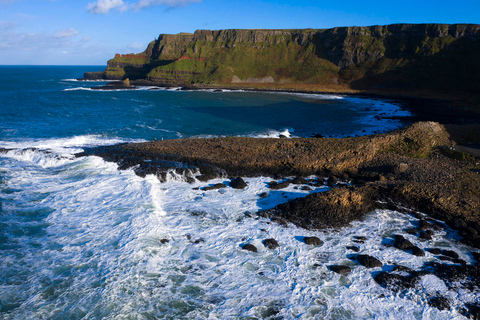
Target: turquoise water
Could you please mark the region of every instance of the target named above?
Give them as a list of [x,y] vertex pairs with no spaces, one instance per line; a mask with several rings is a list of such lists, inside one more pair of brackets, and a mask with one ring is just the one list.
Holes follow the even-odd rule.
[[[173,172],[163,184],[155,176],[137,177],[133,170],[118,171],[117,165],[93,156],[77,158],[73,155],[87,147],[134,141],[227,135],[252,136],[307,136],[318,133],[328,136],[354,135],[389,130],[402,125],[387,117],[407,114],[392,102],[327,95],[305,95],[235,92],[192,92],[143,88],[137,91],[93,91],[88,88],[103,83],[74,81],[85,72],[99,70],[103,67],[0,67],[0,203],[0,319],[371,319],[463,319],[459,311],[465,303],[479,301],[480,293],[446,288],[442,280],[432,275],[425,276],[416,288],[396,295],[374,283],[371,275],[381,269],[366,269],[348,259],[347,246],[357,245],[362,253],[373,255],[388,266],[394,262],[417,270],[434,258],[428,251],[425,257],[417,257],[383,245],[383,239],[415,226],[416,218],[388,210],[378,210],[364,219],[336,232],[300,229],[292,225],[285,227],[256,216],[257,212],[298,197],[330,189],[326,185],[307,192],[292,185],[280,192],[266,188],[272,177],[245,178],[249,186],[243,190],[225,188],[208,192],[198,189],[214,183],[228,183],[227,178],[189,184]],[[471,262],[470,248],[453,241],[450,231],[438,231],[432,241],[404,235],[417,246],[455,249],[465,261]],[[426,302],[440,292],[452,301],[452,309],[439,311]],[[347,276],[341,276],[327,269],[332,264],[350,265],[353,271]],[[325,243],[321,246],[310,246],[299,240],[304,236],[317,236]],[[275,238],[280,246],[272,251],[261,243],[268,238]],[[256,245],[258,253],[241,250],[245,243]],[[368,237],[363,243],[354,242],[357,236]],[[258,198],[263,192],[270,192],[266,198]],[[323,177],[309,177],[321,181]]]
[[0,137],[7,139],[69,137],[84,135],[153,140],[219,135],[253,136],[274,135],[287,130],[294,136],[309,136],[316,134],[330,136],[364,134],[379,130],[384,131],[401,126],[399,122],[387,119],[376,119],[372,117],[385,112],[389,115],[406,115],[397,106],[380,101],[327,95],[295,95],[249,92],[227,92],[155,90],[149,88],[133,91],[90,91],[89,87],[102,85],[97,82],[77,82],[71,80],[82,77],[84,71],[101,70],[102,67],[23,67],[0,67],[0,119]]

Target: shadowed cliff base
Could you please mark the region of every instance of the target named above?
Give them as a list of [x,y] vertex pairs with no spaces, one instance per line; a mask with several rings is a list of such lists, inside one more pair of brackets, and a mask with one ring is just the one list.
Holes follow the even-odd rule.
[[127,144],[89,149],[77,156],[96,155],[119,164],[119,169],[133,168],[141,176],[154,174],[164,181],[169,171],[174,170],[185,175],[187,181],[197,179],[203,181],[220,177],[231,177],[274,176],[275,178],[313,175],[352,182],[351,186],[336,185],[328,192],[308,196],[277,207],[261,214],[268,217],[284,219],[305,228],[323,228],[340,227],[362,217],[373,209],[388,206],[421,211],[444,221],[460,220],[476,231],[464,233],[464,242],[480,247],[480,218],[478,209],[480,205],[480,178],[477,173],[480,169],[478,159],[471,155],[460,156],[449,147],[456,143],[452,138],[467,142],[480,136],[478,126],[444,126],[434,122],[418,122],[404,129],[381,135],[338,139],[314,138],[271,139],[227,137],[223,138],[169,140]]

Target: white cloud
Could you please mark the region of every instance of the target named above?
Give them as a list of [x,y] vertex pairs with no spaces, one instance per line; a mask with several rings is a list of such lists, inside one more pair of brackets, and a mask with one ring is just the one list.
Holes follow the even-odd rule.
[[87,5],[87,9],[92,13],[103,14],[105,14],[116,8],[122,10],[120,9],[124,6],[124,2],[121,0],[99,0],[95,3],[90,3]]
[[132,10],[137,10],[149,7],[158,6],[162,5],[170,8],[175,7],[182,7],[195,2],[200,2],[203,0],[142,0],[132,3],[125,3],[121,0],[99,0],[95,3],[89,3],[87,8],[91,13],[104,14],[108,13],[114,9],[121,12],[131,9]]
[[68,28],[57,32],[52,35],[56,38],[70,38],[77,35],[79,32],[76,30],[72,28]]

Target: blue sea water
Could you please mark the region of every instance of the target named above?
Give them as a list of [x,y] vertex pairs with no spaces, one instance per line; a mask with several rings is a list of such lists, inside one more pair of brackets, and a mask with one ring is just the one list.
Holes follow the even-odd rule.
[[[94,156],[77,158],[73,156],[85,147],[135,141],[217,136],[290,137],[320,134],[332,137],[382,132],[400,127],[401,123],[388,117],[407,115],[395,102],[338,96],[244,92],[182,91],[143,87],[135,91],[96,91],[89,88],[104,83],[75,81],[86,71],[99,71],[104,67],[60,66],[1,66],[0,71],[0,165],[0,319],[371,319],[463,319],[459,311],[466,302],[478,301],[480,293],[448,289],[442,280],[432,275],[425,276],[417,288],[398,294],[383,289],[372,280],[372,272],[349,260],[347,246],[357,245],[361,252],[375,256],[387,265],[393,262],[417,269],[434,256],[417,257],[383,245],[382,240],[415,225],[418,219],[394,211],[379,210],[339,231],[308,231],[291,225],[283,227],[256,216],[256,212],[297,197],[328,190],[326,186],[308,192],[291,186],[261,199],[257,195],[268,191],[269,177],[247,178],[248,187],[244,190],[226,188],[208,192],[196,189],[214,183],[227,183],[227,178],[190,184],[173,172],[167,182],[161,184],[155,176],[137,177],[132,170],[119,171],[116,165]],[[437,232],[433,240],[421,240],[405,234],[418,247],[454,248],[463,260],[470,261],[469,248],[452,241],[453,231]],[[441,311],[429,306],[426,301],[440,292],[452,300],[452,309]],[[349,275],[341,276],[327,269],[331,264],[343,264],[353,267]],[[305,236],[317,236],[325,242],[322,246],[308,246],[301,239]],[[281,246],[271,251],[261,242],[274,237]],[[241,249],[247,242],[258,247],[256,254]],[[365,243],[355,243],[356,236],[367,236]]]

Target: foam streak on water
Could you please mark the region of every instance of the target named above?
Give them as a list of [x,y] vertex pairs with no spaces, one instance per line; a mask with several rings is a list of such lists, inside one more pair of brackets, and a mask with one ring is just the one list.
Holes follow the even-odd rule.
[[[267,191],[268,178],[248,178],[246,190],[227,188],[211,191],[193,190],[206,183],[189,184],[174,180],[161,184],[155,176],[137,177],[132,170],[118,171],[116,165],[95,157],[74,158],[72,154],[83,146],[52,139],[34,143],[49,151],[16,149],[0,155],[0,230],[0,305],[2,319],[154,319],[237,319],[279,317],[290,319],[449,319],[463,318],[456,310],[465,302],[479,300],[479,294],[466,291],[448,291],[443,281],[433,276],[424,277],[418,287],[407,293],[394,294],[376,284],[371,273],[382,269],[366,269],[349,260],[346,246],[359,245],[361,252],[377,257],[388,267],[393,262],[415,269],[434,259],[429,253],[424,257],[417,257],[383,245],[383,240],[411,225],[417,219],[393,211],[377,210],[365,219],[339,231],[308,231],[294,226],[282,227],[256,215],[258,211],[306,194],[292,186],[280,191],[271,191],[268,197],[260,199],[257,194]],[[446,232],[438,232],[433,240],[427,241],[408,236],[411,241],[423,248],[429,246],[446,247],[455,246],[461,258],[469,262],[468,248],[454,243]],[[427,305],[426,300],[440,290],[453,301],[453,309],[440,311]],[[353,272],[347,276],[340,276],[326,267],[333,264],[351,265]],[[325,242],[321,247],[308,246],[301,239],[305,236],[317,236]],[[272,251],[263,246],[262,239],[275,238],[281,245]],[[255,245],[260,252],[253,253],[240,249],[246,242]],[[369,239],[362,244],[353,243],[354,236],[365,236]],[[92,145],[92,138],[84,139],[85,144]],[[319,187],[313,192],[322,192],[328,189]],[[208,183],[227,182],[219,179]],[[70,148],[57,148],[63,144]]]

